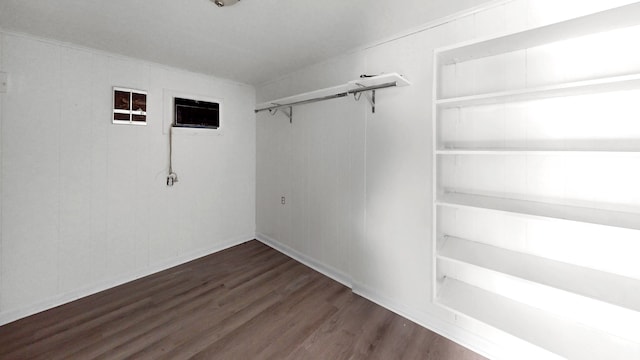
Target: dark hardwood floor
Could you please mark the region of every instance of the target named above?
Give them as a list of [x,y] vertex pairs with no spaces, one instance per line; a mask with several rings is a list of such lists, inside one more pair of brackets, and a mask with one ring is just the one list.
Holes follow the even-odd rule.
[[353,293],[346,287],[256,241],[252,241],[235,247],[0,327],[0,359],[329,359],[395,359],[474,360],[482,357]]

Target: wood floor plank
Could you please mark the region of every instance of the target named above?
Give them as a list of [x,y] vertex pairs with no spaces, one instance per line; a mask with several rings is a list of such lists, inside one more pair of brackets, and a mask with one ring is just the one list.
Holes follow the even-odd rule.
[[353,354],[350,359],[369,359],[375,352],[379,350],[379,345],[382,339],[388,335],[390,324],[395,314],[379,306],[374,306],[372,311],[364,321],[363,325],[356,336],[356,340]]
[[482,357],[355,294],[351,290],[255,240],[238,246],[146,277],[0,327],[0,359],[291,359],[383,359],[478,360]]
[[[209,323],[206,329],[191,335],[190,339],[179,347],[159,358],[162,359],[189,358],[203,352],[212,352],[211,347],[231,342],[231,346],[236,344],[243,345],[241,338],[228,335],[232,333],[238,334],[239,330],[248,327],[256,327],[260,329],[269,325],[266,321],[261,322],[254,319],[266,319],[280,306],[284,304],[291,304],[293,297],[296,293],[314,285],[312,282],[301,282],[296,279],[308,279],[309,270],[296,267],[289,275],[289,283],[282,289],[265,293],[257,293],[254,301],[246,306],[242,306],[239,310],[224,318]],[[249,295],[248,299],[255,298]]]
[[[7,351],[30,344],[73,328],[90,320],[103,316],[108,316],[111,312],[143,299],[153,292],[160,292],[170,289],[180,283],[180,278],[164,283],[154,283],[148,288],[142,287],[134,293],[124,290],[131,295],[123,298],[119,295],[106,296],[98,302],[93,302],[80,299],[84,306],[77,306],[75,302],[49,310],[48,314],[54,312],[57,316],[42,316],[38,314],[17,321],[21,325],[9,327],[5,326],[0,327],[0,349]],[[101,297],[102,293],[90,297]],[[75,308],[71,311],[69,307]]]
[[[399,359],[411,359],[419,357],[419,353],[408,355],[408,351],[410,350],[411,341],[417,338],[416,334],[422,331],[421,327],[399,316],[394,316],[391,321],[387,330],[389,334],[393,334],[393,336],[386,336],[381,339],[377,347],[377,351],[371,353],[369,359],[374,360]],[[432,337],[438,335],[431,333]]]
[[[126,343],[128,350],[139,349],[135,352],[120,352],[121,355],[136,358],[149,358],[156,359],[173,351],[177,348],[188,348],[192,350],[197,347],[192,344],[185,345],[186,342],[199,340],[193,334],[203,334],[207,332],[222,334],[220,327],[231,318],[236,321],[240,320],[245,316],[254,316],[249,314],[262,312],[263,307],[272,305],[269,299],[265,300],[265,296],[269,296],[274,303],[279,298],[271,293],[263,291],[269,284],[277,286],[283,281],[289,280],[288,276],[282,276],[298,264],[292,261],[288,261],[257,278],[265,281],[254,285],[263,286],[248,286],[252,283],[248,281],[245,289],[239,287],[213,299],[218,310],[214,312],[209,312],[205,309],[186,313],[184,317],[166,326],[154,330],[135,340],[142,343],[138,344]],[[204,349],[209,343],[208,339],[201,344]],[[243,314],[242,310],[247,310]]]
[[292,321],[291,314],[298,315],[305,312],[305,321],[309,320],[314,321],[335,311],[336,309],[313,296],[323,285],[310,283],[290,294],[289,301],[278,302],[266,310],[236,328],[225,336],[215,341],[206,348],[198,352],[193,358],[205,360],[218,356],[224,359],[246,359],[255,356],[259,358],[270,358],[260,356],[261,352],[271,344],[277,343]]
[[[90,334],[85,334],[83,343],[76,347],[77,342],[63,345],[65,351],[59,358],[75,358],[79,359],[94,358],[105,353],[116,354],[116,350],[128,346],[132,339],[137,339],[149,334],[156,334],[159,329],[165,328],[181,320],[188,312],[206,313],[214,299],[226,290],[222,285],[216,284],[192,288],[190,292],[183,293],[167,302],[149,309],[130,316],[119,322],[114,322],[104,327],[101,331]],[[50,354],[43,357],[51,359]],[[218,310],[217,305],[212,310]]]

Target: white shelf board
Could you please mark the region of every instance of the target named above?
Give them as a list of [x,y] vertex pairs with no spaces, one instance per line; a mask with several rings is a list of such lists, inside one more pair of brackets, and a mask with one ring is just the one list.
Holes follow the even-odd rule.
[[289,104],[340,94],[346,95],[349,90],[354,90],[359,88],[386,84],[396,82],[396,87],[407,86],[411,84],[411,83],[401,75],[397,73],[389,73],[360,79],[351,81],[345,84],[321,89],[265,102],[256,105],[256,112],[276,105]]
[[481,289],[451,278],[446,278],[440,285],[436,304],[454,312],[475,319],[569,359],[629,359],[636,358],[637,354],[633,346],[621,346],[628,341],[607,334],[599,330],[552,315],[545,311],[540,310]]
[[360,79],[351,81],[348,83],[349,89],[356,89],[362,87],[375,86],[395,82],[397,87],[407,86],[411,84],[408,80],[401,75],[397,73],[390,73],[376,76],[361,78]]
[[467,149],[458,148],[454,149],[437,149],[435,154],[448,156],[449,155],[575,155],[577,156],[584,155],[588,156],[601,154],[614,155],[628,155],[635,156],[640,155],[640,150],[589,150],[567,149],[526,149],[506,148],[502,149],[496,148],[479,149],[481,148]]
[[568,96],[574,96],[586,94],[640,89],[640,74],[627,75],[566,83],[554,85],[483,94],[459,97],[439,99],[435,101],[436,105],[441,108],[448,108],[465,107],[503,103],[535,100],[548,98]]
[[537,308],[571,318],[575,321],[598,328],[633,341],[640,342],[640,333],[634,324],[640,324],[640,280],[547,259],[458,238],[446,237],[437,255],[442,274],[468,283],[479,282],[474,285]]
[[640,24],[640,3],[634,3],[553,24],[508,35],[446,47],[437,50],[437,57],[440,65],[447,65],[519,50],[530,48],[563,40],[632,26]]
[[523,215],[529,217],[579,222],[631,229],[640,230],[640,214],[627,212],[607,210],[558,204],[554,204],[524,200],[509,199],[487,196],[448,192],[444,194],[440,194],[436,202],[437,206],[443,206],[457,208],[468,208]]

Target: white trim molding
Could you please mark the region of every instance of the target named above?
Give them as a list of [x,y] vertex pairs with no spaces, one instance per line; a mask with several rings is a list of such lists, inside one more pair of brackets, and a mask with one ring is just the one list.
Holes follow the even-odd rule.
[[311,268],[332,279],[352,289],[352,281],[351,277],[343,272],[328,265],[322,263],[289,247],[274,239],[266,235],[260,233],[256,233],[256,239],[261,242],[270,247]]
[[30,305],[4,313],[0,313],[0,326],[43,311],[95,294],[100,292],[159,272],[224,250],[244,243],[254,239],[254,234],[249,234],[228,239],[213,246],[188,253],[161,263],[152,265],[142,270],[92,285],[82,289],[58,295]]
[[353,293],[373,302],[423,327],[457,343],[485,357],[496,360],[510,360],[516,357],[524,360],[561,359],[546,351],[507,334],[503,334],[510,339],[506,348],[503,343],[499,345],[489,340],[459,326],[436,315],[418,311],[407,307],[367,286],[356,282],[347,274],[308,256],[283,244],[279,241],[261,233],[256,233],[256,240],[293,259],[352,289]]

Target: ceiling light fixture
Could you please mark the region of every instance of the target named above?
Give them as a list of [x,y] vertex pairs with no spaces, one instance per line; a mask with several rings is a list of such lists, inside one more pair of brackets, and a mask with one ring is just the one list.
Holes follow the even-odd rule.
[[231,6],[239,2],[241,0],[210,0],[214,3],[219,7],[230,6]]

